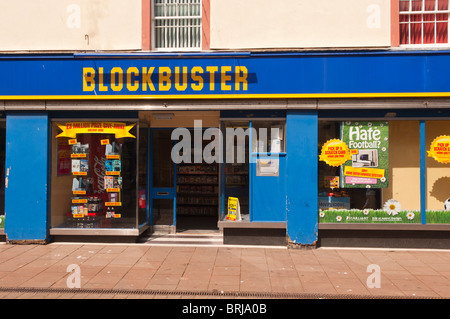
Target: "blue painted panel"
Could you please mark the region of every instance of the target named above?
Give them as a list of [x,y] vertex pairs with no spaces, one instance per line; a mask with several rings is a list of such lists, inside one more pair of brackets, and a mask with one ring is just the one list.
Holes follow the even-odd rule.
[[48,235],[48,166],[49,124],[47,115],[40,113],[23,113],[21,114],[8,114],[6,121],[6,175],[8,179],[7,186],[5,190],[5,207],[6,219],[5,230],[9,240],[46,240]]
[[160,54],[84,55],[26,56],[0,55],[0,99],[33,97],[37,99],[60,98],[72,99],[116,97],[129,98],[189,98],[208,97],[212,98],[261,97],[321,97],[337,94],[351,97],[353,93],[365,96],[394,96],[398,94],[405,96],[416,96],[427,93],[443,94],[447,97],[450,93],[450,82],[446,79],[450,71],[450,51],[402,51],[398,52],[384,51],[366,52],[287,53],[197,54]]
[[175,198],[176,196],[176,188],[174,187],[172,188],[152,188],[150,194],[151,198],[171,199]]
[[[282,222],[286,221],[286,157],[283,155],[277,158],[279,161],[279,176],[256,176],[256,165],[255,161],[252,161],[250,171],[252,175],[251,182],[251,199],[252,203],[251,208],[251,221],[256,222]],[[258,154],[258,158],[267,159],[269,158],[274,159],[274,157],[260,156]]]
[[318,183],[317,179],[318,165],[318,152],[317,148],[318,130],[318,117],[316,111],[287,111],[286,134],[287,168],[286,172],[287,180],[286,198],[287,214],[287,231],[290,241],[298,244],[307,245],[312,245],[317,241],[318,231]]
[[[365,55],[361,56],[353,56],[334,56],[326,59],[326,83],[324,87],[324,92],[349,93],[388,92],[386,93],[405,92],[425,92],[425,83],[428,79],[424,73],[427,63],[426,56],[407,55],[409,56],[395,55],[380,56],[376,55],[370,56]],[[407,79],[414,78],[413,82]]]

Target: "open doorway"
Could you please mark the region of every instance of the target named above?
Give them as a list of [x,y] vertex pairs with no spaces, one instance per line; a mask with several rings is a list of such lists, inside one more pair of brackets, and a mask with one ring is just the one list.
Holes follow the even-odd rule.
[[192,230],[216,230],[218,219],[218,164],[196,163],[177,164],[177,185],[176,208],[176,228],[177,232]]
[[[194,150],[191,148],[191,160],[189,161],[176,164],[176,232],[196,231],[211,231],[218,230],[219,202],[219,165],[217,162],[207,163],[203,157],[199,162],[198,158],[194,160]],[[207,145],[210,141],[203,141],[202,145],[202,149]],[[193,137],[193,131],[191,131]]]
[[210,164],[202,160],[194,163],[193,159],[176,164],[171,157],[172,146],[177,142],[171,140],[172,129],[152,129],[152,158],[153,162],[152,177],[152,217],[153,225],[159,227],[163,226],[172,231],[180,232],[209,231],[218,231],[219,201],[219,164],[215,162]]

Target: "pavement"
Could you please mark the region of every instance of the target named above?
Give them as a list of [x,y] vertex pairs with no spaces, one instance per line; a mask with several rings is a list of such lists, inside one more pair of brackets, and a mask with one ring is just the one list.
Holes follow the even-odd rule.
[[357,298],[374,299],[397,298],[401,299],[450,298],[450,250],[368,249],[321,248],[311,249],[289,249],[285,247],[259,246],[233,246],[213,243],[205,244],[193,241],[184,244],[148,240],[142,243],[130,244],[62,243],[57,242],[44,245],[24,245],[0,244],[0,299],[71,299],[75,298],[94,299],[109,298],[192,299],[317,299],[321,298],[336,299],[351,299]]

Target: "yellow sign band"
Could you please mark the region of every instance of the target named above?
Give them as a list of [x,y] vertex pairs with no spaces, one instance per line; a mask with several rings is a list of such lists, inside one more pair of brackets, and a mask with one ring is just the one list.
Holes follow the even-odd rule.
[[63,137],[76,138],[77,134],[97,133],[104,134],[115,134],[115,138],[123,138],[128,137],[135,138],[135,136],[128,132],[135,126],[135,124],[127,125],[125,123],[115,122],[70,122],[63,125],[58,124],[58,127],[63,131],[55,137]]

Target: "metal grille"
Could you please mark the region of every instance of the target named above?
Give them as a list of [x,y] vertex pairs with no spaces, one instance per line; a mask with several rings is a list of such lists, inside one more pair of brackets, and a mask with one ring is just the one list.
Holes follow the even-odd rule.
[[155,40],[154,45],[156,50],[196,50],[201,49],[201,0],[155,0],[153,5],[154,19],[154,30]]
[[273,292],[258,292],[224,291],[212,290],[212,291],[164,290],[152,290],[142,289],[138,290],[116,289],[83,289],[57,288],[11,287],[0,287],[0,292],[5,293],[18,294],[18,298],[23,298],[20,294],[35,295],[32,297],[37,297],[44,294],[60,294],[62,299],[66,294],[81,294],[90,296],[105,294],[111,294],[131,298],[134,296],[145,295],[164,296],[168,298],[173,298],[186,297],[190,298],[194,297],[201,298],[212,297],[220,299],[241,298],[248,298],[257,299],[261,298],[274,299],[445,299],[440,298],[417,296],[400,296],[378,295],[339,294],[303,293]]

